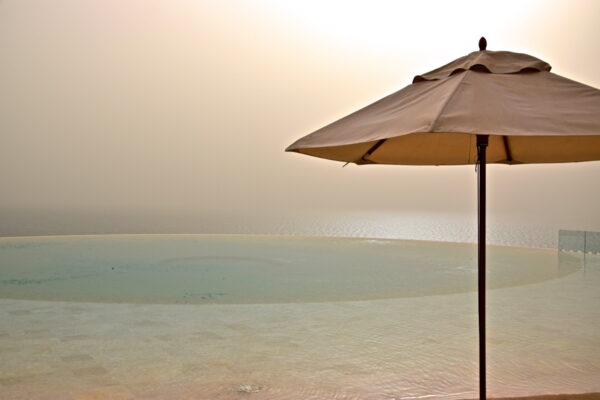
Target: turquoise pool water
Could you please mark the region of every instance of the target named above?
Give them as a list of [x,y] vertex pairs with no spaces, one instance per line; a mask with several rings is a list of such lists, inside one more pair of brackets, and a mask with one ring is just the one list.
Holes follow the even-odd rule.
[[[0,240],[1,259],[0,298],[122,303],[138,303],[241,304],[367,300],[424,296],[468,292],[476,289],[476,248],[469,244],[395,240],[279,237],[273,236],[114,236],[21,238]],[[528,284],[556,278],[577,271],[579,263],[558,262],[555,252],[521,248],[490,246],[488,268],[490,289]]]
[[[157,399],[161,398],[210,399],[354,399],[469,398],[477,397],[476,252],[474,245],[418,241],[262,236],[154,235],[136,236],[0,238],[0,358],[0,399]],[[489,246],[488,361],[490,394],[499,396],[600,391],[600,257],[561,253],[551,250]]]

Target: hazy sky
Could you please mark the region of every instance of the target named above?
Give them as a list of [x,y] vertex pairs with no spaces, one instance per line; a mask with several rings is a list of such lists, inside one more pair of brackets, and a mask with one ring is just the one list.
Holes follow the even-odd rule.
[[[555,73],[600,88],[600,1],[417,1],[149,0],[0,0],[0,179],[2,183],[0,217],[7,221],[19,213],[17,224],[29,225],[33,234],[39,216],[59,210],[120,215],[142,211],[151,215],[251,215],[255,218],[323,213],[409,212],[475,214],[475,175],[473,166],[441,167],[349,166],[283,151],[293,140],[409,84],[412,78],[477,49],[477,41],[482,34],[488,38],[488,49],[526,52],[550,63]],[[600,229],[600,162],[535,166],[489,166],[489,212],[492,217],[546,223],[568,228]]]

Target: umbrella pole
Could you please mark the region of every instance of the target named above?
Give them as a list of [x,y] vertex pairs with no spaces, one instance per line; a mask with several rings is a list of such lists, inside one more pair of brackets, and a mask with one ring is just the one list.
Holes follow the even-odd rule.
[[486,400],[486,316],[485,312],[486,294],[486,248],[485,244],[486,222],[486,151],[488,144],[488,135],[477,135],[477,143],[478,165],[477,171],[478,193],[478,300],[479,344],[479,370],[480,400]]

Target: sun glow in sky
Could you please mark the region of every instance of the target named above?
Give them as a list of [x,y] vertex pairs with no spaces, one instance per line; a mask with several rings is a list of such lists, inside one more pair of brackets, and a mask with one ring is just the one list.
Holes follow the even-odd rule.
[[[345,51],[358,52],[363,56],[374,54],[388,58],[400,51],[417,51],[456,54],[472,46],[473,38],[483,34],[494,37],[504,33],[504,27],[493,22],[499,20],[510,21],[515,26],[533,18],[543,10],[548,1],[464,1],[460,2],[442,1],[425,3],[404,1],[344,1],[340,0],[326,1],[311,0],[305,1],[289,1],[263,0],[258,2],[267,14],[269,13],[282,24],[287,24],[300,36],[311,37],[324,45],[336,48],[343,47]],[[447,43],[444,38],[453,38]]]
[[[463,54],[476,50],[477,39],[483,35],[489,37],[490,49],[503,50],[508,45],[511,51],[539,54],[550,48],[556,51],[570,44],[573,51],[587,48],[584,54],[578,52],[577,57],[588,58],[590,50],[596,58],[599,50],[590,40],[599,33],[593,21],[600,16],[600,4],[592,0],[578,0],[567,2],[555,0],[527,0],[481,1],[474,0],[425,2],[383,0],[367,1],[319,0],[296,1],[258,0],[256,3],[267,18],[277,23],[280,29],[335,53],[345,53],[360,63],[369,58],[374,58],[375,62],[411,67],[418,64],[415,74],[428,67],[422,60],[431,60],[431,66],[441,65]],[[595,82],[600,82],[596,75]]]

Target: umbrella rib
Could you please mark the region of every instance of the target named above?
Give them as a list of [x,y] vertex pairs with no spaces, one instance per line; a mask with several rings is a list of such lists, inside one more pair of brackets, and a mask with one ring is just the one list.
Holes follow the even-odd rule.
[[364,158],[373,154],[387,139],[380,139],[362,156],[361,156],[360,160],[365,161],[371,161]]
[[508,138],[507,136],[502,136],[504,145],[504,147],[507,159],[508,162],[512,162],[513,160],[511,152],[509,147]]

